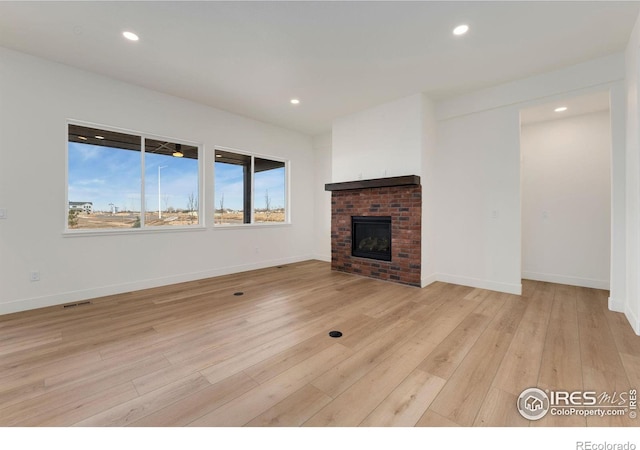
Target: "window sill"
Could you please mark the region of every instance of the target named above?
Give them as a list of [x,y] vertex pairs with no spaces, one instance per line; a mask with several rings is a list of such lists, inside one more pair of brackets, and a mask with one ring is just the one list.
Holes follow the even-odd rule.
[[107,229],[85,230],[67,230],[62,233],[63,237],[81,237],[98,236],[121,235],[155,234],[182,232],[190,232],[205,231],[207,228],[203,226],[192,226],[190,227],[156,227],[127,229],[115,229],[111,230]]

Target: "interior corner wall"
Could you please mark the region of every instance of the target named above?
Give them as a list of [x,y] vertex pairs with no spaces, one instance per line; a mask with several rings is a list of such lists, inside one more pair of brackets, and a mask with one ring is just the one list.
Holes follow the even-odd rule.
[[434,102],[427,96],[423,94],[422,103],[423,139],[421,156],[422,212],[421,266],[421,286],[424,287],[436,281],[437,277],[436,244],[438,237],[436,233],[437,207],[436,202],[438,191],[436,180],[437,169],[436,165],[437,143],[435,108]]
[[625,160],[626,172],[626,277],[627,283],[625,300],[621,308],[634,328],[635,332],[640,335],[640,201],[640,16],[639,16],[626,49],[625,56],[626,78],[626,100],[627,106],[626,129],[626,156]]
[[329,133],[313,138],[314,164],[314,190],[315,194],[314,199],[315,214],[314,219],[314,237],[313,248],[314,258],[323,261],[331,262],[331,192],[324,190],[325,184],[332,183],[331,164],[331,157],[332,153],[331,142],[332,142],[331,133]]
[[522,277],[528,279],[609,290],[610,284],[611,228],[611,135],[609,110],[530,124],[523,124],[521,128],[522,192]]
[[[81,300],[106,295],[309,259],[313,258],[314,178],[314,158],[311,137],[212,108],[0,47],[0,208],[6,209],[8,217],[0,222],[0,314]],[[213,172],[213,148],[223,146],[290,160],[291,225],[218,228],[209,226],[197,231],[171,231],[73,237],[63,236],[66,212],[65,197],[65,174],[68,118],[202,143],[204,147],[208,174]],[[212,192],[205,191],[203,201],[212,217]],[[40,281],[30,282],[29,271],[40,271]]]

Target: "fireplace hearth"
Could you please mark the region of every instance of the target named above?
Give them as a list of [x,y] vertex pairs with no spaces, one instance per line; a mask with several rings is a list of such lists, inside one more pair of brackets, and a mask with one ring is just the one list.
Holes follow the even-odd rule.
[[358,257],[366,258],[385,261],[391,261],[392,257],[391,246],[392,242],[391,229],[391,216],[352,216],[352,255]]

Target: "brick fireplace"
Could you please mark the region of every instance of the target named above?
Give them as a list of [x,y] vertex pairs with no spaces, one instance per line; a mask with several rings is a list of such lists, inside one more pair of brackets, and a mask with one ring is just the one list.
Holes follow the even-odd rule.
[[[405,176],[327,184],[324,188],[332,192],[331,246],[333,270],[351,273],[409,285],[420,286],[421,276],[421,224],[422,204],[420,180],[419,176]],[[360,242],[352,242],[353,230],[353,218],[373,218],[372,222],[391,217],[390,261],[353,255],[368,253],[358,252],[358,248],[363,249],[381,249],[386,247],[382,237],[376,236],[358,238]]]

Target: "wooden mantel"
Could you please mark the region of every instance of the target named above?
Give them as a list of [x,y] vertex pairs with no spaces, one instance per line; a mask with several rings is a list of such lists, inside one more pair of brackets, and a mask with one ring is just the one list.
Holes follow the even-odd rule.
[[331,183],[325,184],[325,190],[328,191],[354,190],[359,189],[386,187],[420,185],[420,177],[415,175],[408,175],[406,176],[390,177],[374,179],[351,181],[347,182]]

